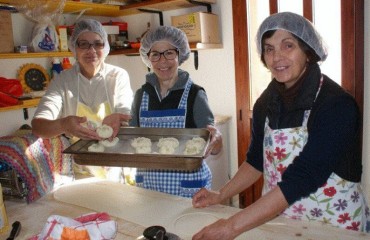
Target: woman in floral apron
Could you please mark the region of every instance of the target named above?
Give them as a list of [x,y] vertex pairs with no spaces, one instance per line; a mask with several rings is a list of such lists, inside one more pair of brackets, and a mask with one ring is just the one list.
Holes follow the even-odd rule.
[[42,98],[35,113],[32,123],[33,133],[44,138],[49,138],[63,134],[71,138],[78,139],[88,139],[101,140],[94,129],[86,127],[90,123],[99,122],[110,126],[115,130],[112,138],[116,136],[120,127],[123,122],[128,122],[131,117],[130,112],[133,96],[128,74],[124,69],[108,64],[104,62],[109,52],[110,48],[108,41],[108,37],[101,23],[95,20],[89,19],[85,19],[77,22],[74,27],[74,30],[69,40],[69,47],[75,57],[76,62],[71,69],[65,70],[59,74],[54,76],[45,94]]
[[[190,50],[187,38],[184,32],[174,27],[161,26],[146,33],[141,42],[140,53],[143,61],[153,72],[146,75],[146,83],[136,92],[132,108],[132,115],[131,126],[163,128],[209,128],[212,137],[207,152],[212,154],[216,154],[222,149],[222,139],[219,131],[214,126],[214,117],[208,103],[206,94],[203,88],[193,83],[188,73],[178,68],[183,62],[187,60],[190,54]],[[192,171],[167,170],[145,169],[138,169],[135,177],[136,185],[149,189],[185,197],[191,197],[201,188],[211,189],[212,174],[207,164],[203,161],[200,169]]]
[[242,164],[233,179],[217,192],[202,190],[193,197],[193,207],[203,207],[219,203],[251,186],[262,174],[264,178],[263,196],[253,204],[226,220],[217,221],[196,234],[193,239],[233,239],[242,233],[269,221],[279,214],[294,219],[313,221],[318,221],[349,230],[370,232],[370,217],[369,208],[361,184],[361,119],[359,110],[353,97],[347,93],[337,84],[321,72],[318,62],[326,60],[327,52],[320,36],[311,23],[300,15],[288,12],[273,14],[260,25],[257,35],[257,47],[263,63],[271,72],[273,79],[257,101],[253,109],[253,123],[252,140],[248,150],[246,162]]

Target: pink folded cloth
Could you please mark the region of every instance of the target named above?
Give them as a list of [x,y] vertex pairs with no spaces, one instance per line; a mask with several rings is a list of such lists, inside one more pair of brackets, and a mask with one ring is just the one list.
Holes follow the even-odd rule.
[[74,219],[57,215],[53,215],[48,218],[46,223],[40,234],[34,236],[28,239],[30,240],[46,240],[50,239],[57,240],[106,240],[115,239],[117,232],[117,224],[115,221],[111,220],[109,214],[102,212],[104,213],[91,213],[78,217]]

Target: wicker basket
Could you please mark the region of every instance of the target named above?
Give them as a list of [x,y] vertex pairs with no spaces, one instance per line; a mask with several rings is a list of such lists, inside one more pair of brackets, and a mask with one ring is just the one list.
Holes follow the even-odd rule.
[[26,199],[27,191],[26,186],[18,175],[15,170],[11,169],[4,171],[0,171],[0,184],[1,182],[4,198],[15,198]]

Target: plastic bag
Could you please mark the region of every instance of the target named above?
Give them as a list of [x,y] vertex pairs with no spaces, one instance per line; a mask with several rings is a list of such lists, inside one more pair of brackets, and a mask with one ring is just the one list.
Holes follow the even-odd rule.
[[66,0],[55,1],[55,0],[13,0],[12,3],[18,11],[24,15],[27,18],[35,22],[36,24],[34,27],[32,35],[31,42],[28,44],[33,51],[37,52],[58,51],[59,43],[58,35],[54,25],[59,25],[59,22],[61,19],[64,7]]
[[51,239],[55,240],[70,239],[84,239],[82,240],[106,239],[107,240],[115,238],[117,233],[117,225],[116,221],[110,219],[110,217],[106,212],[102,212],[100,213],[90,213],[79,217],[74,219],[58,215],[51,215],[47,220],[45,225],[40,234],[31,237],[27,240]]
[[55,26],[51,24],[37,23],[39,24],[36,24],[33,30],[31,43],[30,46],[33,50],[35,52],[41,52],[58,51],[59,44],[58,35]]

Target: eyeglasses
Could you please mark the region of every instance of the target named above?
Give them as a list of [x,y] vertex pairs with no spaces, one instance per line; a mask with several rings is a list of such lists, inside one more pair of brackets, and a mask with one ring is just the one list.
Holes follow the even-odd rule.
[[100,50],[104,48],[105,44],[102,42],[97,42],[99,41],[91,43],[89,41],[85,40],[80,40],[82,41],[77,41],[77,46],[81,49],[90,49],[92,45],[95,50]]
[[156,51],[152,51],[148,53],[148,57],[151,62],[155,62],[160,60],[162,54],[166,60],[171,60],[175,59],[178,53],[178,49],[168,49],[168,50],[161,52]]

